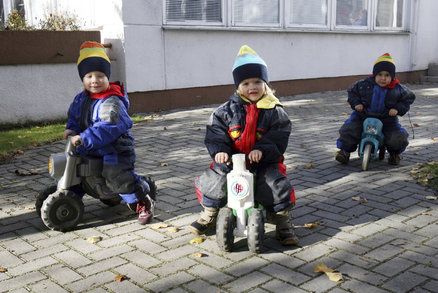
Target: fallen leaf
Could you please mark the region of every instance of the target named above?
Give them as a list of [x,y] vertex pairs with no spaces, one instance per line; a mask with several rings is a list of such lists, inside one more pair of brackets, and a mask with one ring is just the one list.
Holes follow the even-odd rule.
[[0,268],[0,273],[4,273],[8,271],[7,268],[1,267]]
[[429,195],[430,196],[425,196],[425,199],[430,200],[437,200],[438,198],[437,196],[433,196]]
[[369,201],[364,197],[359,196],[355,196],[351,198],[353,199],[351,200],[359,201],[361,203],[366,203]]
[[87,242],[94,244],[99,242],[102,241],[103,237],[101,236],[92,236],[87,238]]
[[311,169],[315,168],[315,164],[312,162],[310,162],[306,164],[302,167],[305,169]]
[[163,167],[167,166],[169,165],[165,162],[160,162],[160,166]]
[[160,229],[169,227],[169,225],[167,223],[161,222],[159,223],[158,223],[151,225],[151,228],[156,229]]
[[15,173],[18,176],[28,176],[39,175],[40,173],[33,171],[25,171],[15,170],[14,174]]
[[128,279],[129,278],[125,275],[119,274],[115,276],[114,280],[117,282],[121,282]]
[[318,221],[310,223],[305,223],[304,226],[306,228],[311,229],[318,228],[316,227],[320,226],[320,222]]
[[334,270],[334,269],[328,267],[323,263],[318,263],[314,268],[314,272],[317,273],[325,273],[330,280],[336,282],[342,281],[343,279],[342,273],[339,272]]
[[166,230],[171,233],[175,233],[179,231],[180,229],[177,227],[171,227]]
[[438,137],[433,137],[432,140],[434,141],[438,141]]
[[413,123],[413,127],[419,127],[420,125],[416,123]]
[[190,240],[190,244],[200,244],[206,240],[202,237],[196,237]]
[[207,254],[199,252],[198,253],[194,253],[193,256],[197,258],[200,258],[208,256],[207,255]]

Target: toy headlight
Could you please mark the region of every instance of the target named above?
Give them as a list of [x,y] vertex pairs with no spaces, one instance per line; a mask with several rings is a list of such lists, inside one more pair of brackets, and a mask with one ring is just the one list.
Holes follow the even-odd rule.
[[51,176],[53,176],[54,168],[54,164],[52,156],[50,156],[48,162],[48,171]]

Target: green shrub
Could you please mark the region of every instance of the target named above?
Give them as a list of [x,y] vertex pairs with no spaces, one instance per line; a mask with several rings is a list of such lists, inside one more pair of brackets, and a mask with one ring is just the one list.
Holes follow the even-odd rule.
[[31,30],[35,29],[33,27],[28,25],[23,15],[22,16],[18,10],[12,10],[10,14],[8,16],[7,21],[5,27],[5,29],[10,30]]

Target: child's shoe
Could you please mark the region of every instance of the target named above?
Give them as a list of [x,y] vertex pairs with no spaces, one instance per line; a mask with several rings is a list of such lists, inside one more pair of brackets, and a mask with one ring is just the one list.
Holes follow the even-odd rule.
[[294,232],[294,227],[292,223],[292,213],[290,209],[285,210],[281,211],[274,214],[274,222],[276,226],[276,237],[282,245],[287,246],[297,246],[299,242],[297,237]]
[[136,211],[138,214],[138,222],[142,225],[148,224],[148,223],[152,221],[154,215],[154,211],[155,203],[149,196],[147,194],[145,200],[139,201],[137,204]]
[[345,151],[341,149],[341,150],[338,151],[335,157],[336,161],[337,161],[343,164],[347,164],[349,162],[350,154],[350,153]]
[[208,207],[204,207],[204,210],[200,213],[199,218],[190,225],[189,228],[192,233],[198,235],[204,234],[208,229],[214,226],[215,221],[218,214],[219,210],[218,208]]
[[393,165],[399,165],[400,161],[400,155],[395,153],[390,153],[390,155],[388,159],[388,164]]

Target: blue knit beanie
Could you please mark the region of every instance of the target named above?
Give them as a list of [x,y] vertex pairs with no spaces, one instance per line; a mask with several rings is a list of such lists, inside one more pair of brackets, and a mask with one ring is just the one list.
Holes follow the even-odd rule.
[[240,49],[234,63],[232,72],[236,89],[242,81],[249,78],[259,78],[263,80],[268,84],[268,75],[267,66],[264,60],[258,56],[256,52],[247,45],[243,45]]

